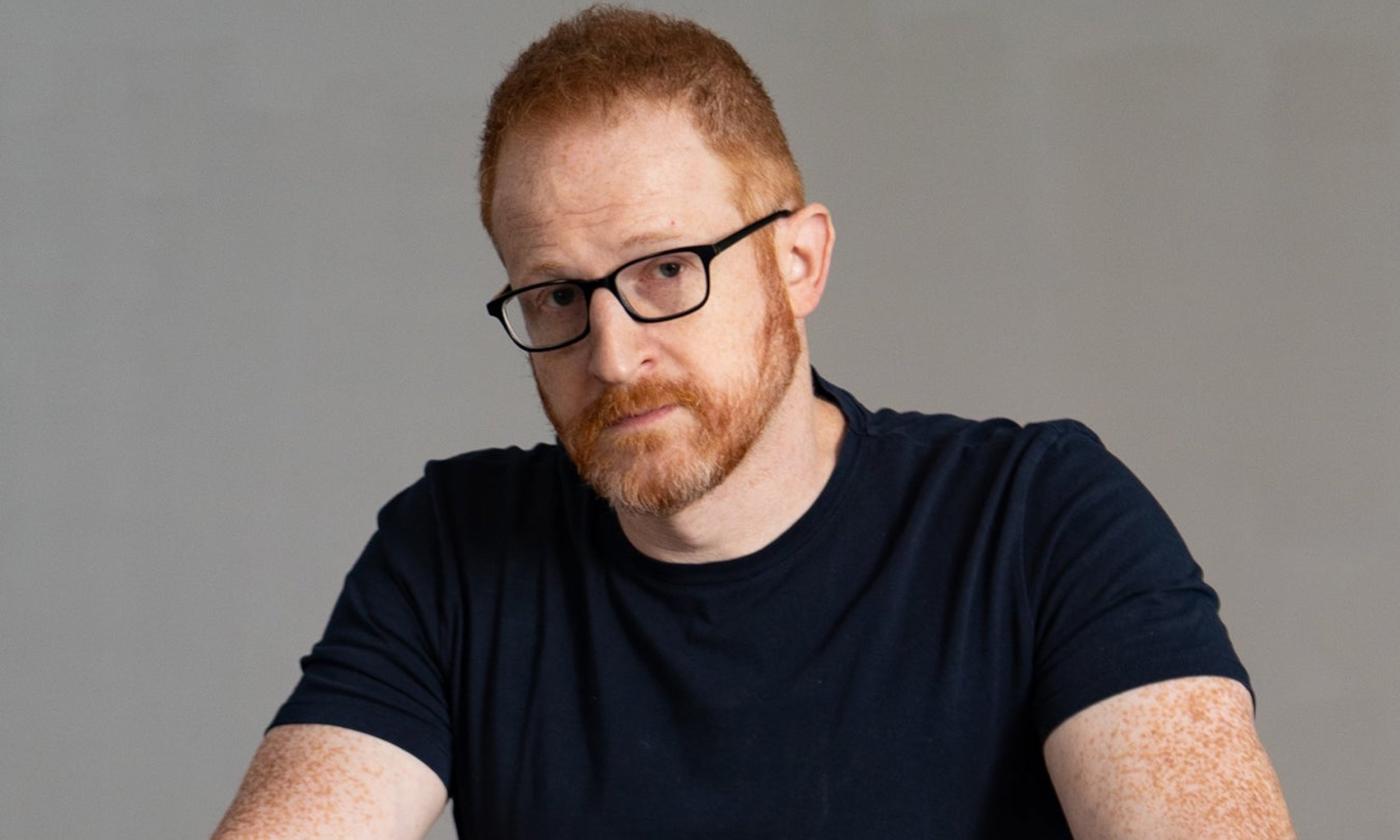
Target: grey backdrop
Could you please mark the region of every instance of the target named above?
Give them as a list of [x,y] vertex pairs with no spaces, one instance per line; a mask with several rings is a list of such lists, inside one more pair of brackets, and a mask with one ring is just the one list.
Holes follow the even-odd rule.
[[[0,4],[0,273],[0,836],[9,837],[199,837],[212,830],[386,499],[417,476],[426,458],[547,437],[524,362],[481,309],[502,275],[476,220],[471,183],[480,117],[506,62],[576,2],[435,3],[2,0]],[[729,36],[769,84],[815,198],[831,206],[839,234],[829,294],[811,326],[818,369],[871,403],[1028,420],[1070,415],[1088,421],[1163,501],[1223,599],[1223,614],[1259,691],[1258,723],[1304,837],[1400,836],[1400,620],[1400,39],[1400,5],[1391,0],[1200,2],[696,2],[662,3]]]

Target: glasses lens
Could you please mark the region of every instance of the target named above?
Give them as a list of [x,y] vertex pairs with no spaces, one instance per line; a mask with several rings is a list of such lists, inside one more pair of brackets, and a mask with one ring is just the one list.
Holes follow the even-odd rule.
[[583,288],[571,283],[561,283],[530,290],[507,299],[502,307],[502,313],[513,338],[530,349],[549,347],[571,341],[585,331],[588,317],[586,297]]
[[617,287],[625,301],[636,314],[645,318],[659,318],[679,314],[700,305],[705,299],[707,290],[707,270],[699,255],[688,251],[681,251],[651,257],[627,266],[617,275]]

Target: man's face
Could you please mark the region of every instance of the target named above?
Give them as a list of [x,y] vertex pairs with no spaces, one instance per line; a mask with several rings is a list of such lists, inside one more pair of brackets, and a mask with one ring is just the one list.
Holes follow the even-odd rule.
[[[596,292],[590,306],[591,334],[575,345],[530,356],[545,412],[583,477],[617,507],[663,516],[684,508],[724,480],[758,439],[791,383],[801,347],[796,325],[771,251],[760,252],[756,236],[737,244],[712,261],[710,298],[703,309],[677,320],[652,324],[634,323],[609,292]],[[498,163],[493,218],[496,241],[513,287],[555,279],[602,277],[630,259],[670,247],[711,243],[747,224],[732,201],[732,174],[724,161],[709,150],[682,110],[641,105],[613,121],[585,120],[507,138]]]

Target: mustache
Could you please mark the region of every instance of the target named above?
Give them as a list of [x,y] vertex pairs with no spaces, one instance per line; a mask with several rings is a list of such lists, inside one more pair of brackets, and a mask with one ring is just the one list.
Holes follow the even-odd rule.
[[601,430],[621,420],[669,405],[676,405],[698,411],[704,401],[704,396],[696,385],[688,381],[652,381],[648,380],[625,386],[619,386],[608,389],[583,411],[574,424],[579,429]]

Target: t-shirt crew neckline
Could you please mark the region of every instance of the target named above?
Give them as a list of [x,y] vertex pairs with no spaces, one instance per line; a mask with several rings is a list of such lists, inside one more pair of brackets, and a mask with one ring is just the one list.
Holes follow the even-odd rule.
[[769,544],[750,554],[731,559],[699,563],[679,563],[660,560],[645,554],[631,544],[622,529],[615,512],[601,499],[596,499],[603,511],[602,537],[608,550],[604,556],[615,558],[623,570],[663,583],[693,586],[731,583],[755,576],[797,555],[804,544],[833,526],[837,517],[831,515],[841,504],[860,456],[865,410],[850,394],[830,384],[812,369],[815,394],[835,404],[841,410],[845,424],[835,466],[820,494],[804,514]]

